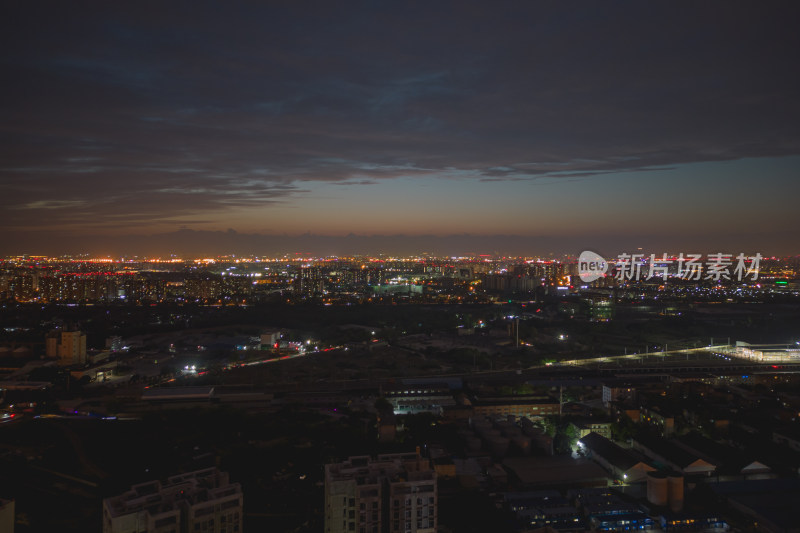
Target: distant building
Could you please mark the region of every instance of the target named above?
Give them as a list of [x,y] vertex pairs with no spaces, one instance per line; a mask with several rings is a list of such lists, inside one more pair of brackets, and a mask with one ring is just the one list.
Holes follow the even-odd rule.
[[385,390],[385,397],[392,405],[395,414],[400,415],[428,412],[441,416],[443,412],[443,408],[455,405],[455,401],[449,387],[446,383],[431,383],[419,385],[399,385]]
[[49,333],[46,337],[46,357],[58,358],[58,365],[83,365],[87,363],[86,334],[79,331],[56,331]]
[[123,350],[123,341],[121,336],[112,336],[107,338],[105,344],[106,348],[112,352],[117,352]]
[[665,407],[657,406],[643,407],[640,413],[640,422],[648,425],[657,431],[660,436],[667,437],[671,436],[675,431],[675,418]]
[[716,465],[702,459],[696,455],[676,445],[672,441],[657,437],[639,436],[632,440],[632,449],[642,453],[652,460],[655,464],[664,468],[669,468],[685,475],[704,477],[710,476],[716,469]]
[[294,281],[293,288],[295,294],[300,297],[309,298],[322,296],[324,289],[324,277],[320,267],[303,267]]
[[485,275],[482,281],[483,290],[490,293],[495,292],[505,293],[516,292],[532,292],[544,283],[537,278],[526,275],[496,274]]
[[264,330],[260,335],[260,345],[261,349],[267,350],[276,347],[280,340],[280,330],[274,329],[270,329],[268,330]]
[[475,416],[504,417],[511,415],[518,417],[537,418],[547,416],[558,415],[560,406],[557,401],[547,398],[539,398],[514,397],[510,398],[494,398],[476,399],[473,403],[473,412]]
[[588,526],[585,530],[602,531],[617,531],[648,530],[657,529],[654,520],[647,514],[634,502],[624,499],[616,492],[607,488],[570,490],[567,494],[576,496],[576,502],[581,509]]
[[60,340],[60,334],[56,331],[51,331],[46,335],[45,340],[45,350],[46,356],[50,358],[54,358],[58,357],[58,347]]
[[768,479],[778,477],[765,462],[759,461],[757,457],[761,455],[770,456],[768,451],[746,453],[742,450],[725,445],[707,438],[696,432],[691,432],[677,438],[673,442],[678,446],[711,464],[718,465],[715,474],[716,481],[728,481],[758,479]]
[[588,314],[590,321],[597,322],[607,322],[613,319],[615,308],[614,299],[612,294],[598,293],[589,293],[584,296],[584,300],[588,308]]
[[379,455],[376,460],[366,456],[352,457],[343,462],[325,465],[325,533],[374,533],[407,532],[434,533],[437,528],[438,517],[437,506],[438,502],[437,475],[427,459],[422,459],[418,453]]
[[582,418],[570,422],[570,425],[574,427],[579,439],[584,437],[591,433],[595,433],[607,438],[611,438],[611,421],[607,420],[601,420],[589,418]]
[[636,389],[630,382],[614,379],[603,382],[602,389],[602,401],[607,408],[611,402],[623,401],[636,398]]
[[630,449],[622,448],[604,436],[594,433],[590,433],[579,440],[579,445],[585,455],[604,467],[611,475],[613,479],[626,483],[633,483],[646,480],[647,473],[656,470],[653,466],[638,453]]
[[238,483],[230,483],[227,473],[221,472],[214,467],[170,477],[163,485],[159,480],[132,486],[131,490],[119,496],[107,498],[103,501],[103,533],[237,533],[242,531],[243,494]]
[[524,530],[549,527],[559,531],[586,531],[585,523],[578,508],[555,490],[542,490],[526,492],[511,492],[503,494],[503,507],[515,515],[517,528]]
[[378,411],[377,418],[378,440],[381,442],[391,442],[395,440],[397,432],[396,419],[393,411],[387,408],[387,409]]
[[187,299],[209,302],[218,300],[222,296],[223,288],[222,277],[215,274],[205,273],[185,279],[185,294]]
[[799,529],[797,516],[800,499],[800,480],[795,478],[758,480],[716,483],[707,483],[717,497],[725,501],[727,505],[758,523],[757,530],[773,533],[797,533]]
[[503,460],[503,464],[515,480],[515,485],[525,490],[561,490],[594,487],[605,487],[609,484],[607,474],[602,467],[587,459],[583,458],[574,459],[569,455],[550,456],[512,457]]
[[565,265],[562,263],[554,261],[539,261],[537,262],[528,264],[528,275],[540,281],[545,284],[552,285],[564,285]]
[[7,533],[14,533],[15,521],[15,504],[14,500],[6,500],[0,499],[0,532]]

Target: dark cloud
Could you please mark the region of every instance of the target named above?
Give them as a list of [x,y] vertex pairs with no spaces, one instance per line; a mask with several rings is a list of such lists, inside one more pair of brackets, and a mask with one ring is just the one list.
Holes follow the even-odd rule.
[[210,212],[251,205],[268,205],[300,198],[318,182],[353,185],[406,176],[442,176],[467,180],[508,181],[540,178],[580,179],[614,172],[666,168],[685,163],[799,154],[800,150],[800,40],[798,7],[792,3],[756,6],[750,2],[709,2],[696,3],[650,2],[580,3],[567,7],[554,3],[511,2],[385,3],[286,2],[219,4],[197,3],[15,2],[6,7],[0,29],[0,61],[5,81],[0,87],[0,204],[4,228],[138,224],[198,220]]
[[[120,236],[96,235],[78,235],[60,232],[26,232],[12,237],[13,246],[17,253],[38,254],[68,254],[77,250],[102,256],[167,256],[174,254],[185,257],[209,256],[230,254],[275,257],[298,252],[315,256],[390,255],[411,255],[425,253],[441,256],[471,256],[482,254],[525,256],[560,254],[575,256],[584,250],[596,250],[610,257],[622,252],[635,253],[644,246],[644,253],[741,253],[769,255],[796,255],[793,245],[800,237],[800,230],[718,234],[698,232],[692,235],[620,233],[612,234],[588,233],[580,236],[546,235],[527,236],[510,234],[480,235],[466,233],[449,235],[357,234],[333,236],[308,233],[300,235],[268,235],[240,233],[230,229],[223,231],[203,231],[183,229],[174,232],[151,234],[124,234]],[[755,246],[743,243],[762,243]]]

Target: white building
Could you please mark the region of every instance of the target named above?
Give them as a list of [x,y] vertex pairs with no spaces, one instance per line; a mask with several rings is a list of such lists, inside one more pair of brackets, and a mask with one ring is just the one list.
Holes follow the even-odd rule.
[[46,355],[49,357],[58,357],[58,365],[81,365],[87,363],[86,334],[79,331],[62,331],[59,336],[58,332],[52,332],[46,336]]
[[432,533],[436,531],[438,518],[437,507],[438,502],[436,473],[427,459],[421,458],[418,453],[384,454],[375,459],[366,456],[350,458],[342,463],[325,465],[325,533],[405,533],[409,532]]
[[280,330],[275,329],[263,330],[260,336],[260,343],[261,349],[270,349],[276,346],[277,343],[279,343],[281,335]]

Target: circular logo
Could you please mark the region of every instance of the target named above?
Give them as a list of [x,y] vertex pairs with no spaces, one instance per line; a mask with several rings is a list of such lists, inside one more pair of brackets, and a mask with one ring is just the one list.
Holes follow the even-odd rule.
[[605,259],[596,253],[589,251],[583,251],[580,255],[578,261],[578,272],[579,276],[583,282],[591,282],[603,277],[608,270],[608,265]]

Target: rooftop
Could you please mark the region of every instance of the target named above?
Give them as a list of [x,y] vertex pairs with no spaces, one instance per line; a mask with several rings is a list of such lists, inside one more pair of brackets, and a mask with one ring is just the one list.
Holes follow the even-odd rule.
[[600,456],[614,466],[622,470],[628,470],[637,464],[643,462],[635,453],[630,450],[624,449],[605,437],[596,433],[592,432],[579,440],[580,444],[581,443],[595,454]]
[[104,506],[112,517],[116,517],[138,512],[145,511],[154,515],[177,510],[182,502],[187,502],[190,506],[241,493],[241,489],[238,483],[230,484],[228,474],[215,468],[210,468],[191,472],[171,477],[163,484],[159,481],[152,481],[132,486],[130,491],[117,496],[104,499]]

